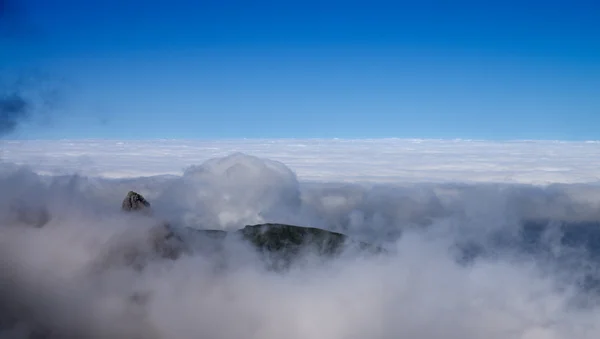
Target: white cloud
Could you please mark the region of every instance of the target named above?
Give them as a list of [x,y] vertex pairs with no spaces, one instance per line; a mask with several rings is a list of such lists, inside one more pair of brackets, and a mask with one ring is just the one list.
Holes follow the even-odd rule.
[[[535,173],[544,173],[543,166],[573,168],[564,181],[582,181],[593,172],[561,158],[563,154],[573,161],[593,152],[594,144],[460,142],[445,151],[440,141],[372,141],[331,141],[319,151],[318,141],[296,141],[319,155],[289,151],[294,141],[272,141],[212,144],[215,149],[195,153],[211,144],[198,142],[184,151],[171,141],[152,148],[142,142],[111,155],[110,142],[82,142],[47,144],[28,142],[7,144],[5,160],[63,157],[55,162],[32,164],[35,170],[101,174],[124,169],[139,174],[170,173],[164,165],[188,169],[176,177],[113,179],[79,176],[42,176],[10,164],[0,165],[0,338],[26,338],[17,331],[26,331],[33,321],[54,330],[57,337],[146,338],[313,338],[318,339],[387,338],[534,339],[599,338],[600,316],[596,292],[580,290],[580,276],[599,263],[587,260],[588,249],[557,244],[554,232],[549,232],[539,241],[551,251],[538,257],[519,249],[520,220],[544,218],[574,221],[600,221],[600,187],[592,184],[537,186],[452,183],[453,178],[490,180],[526,164],[529,156],[555,152],[539,165]],[[172,261],[153,257],[146,240],[148,230],[163,218],[178,227],[235,229],[252,222],[285,222],[342,231],[354,237],[383,243],[390,248],[389,256],[361,257],[349,253],[329,263],[308,260],[285,273],[266,272],[258,255],[236,241],[226,244],[225,266],[216,265],[212,257],[193,253]],[[155,210],[154,217],[122,214],[119,209],[122,199],[131,188],[147,196]],[[405,182],[358,184],[338,181],[362,179],[381,164],[380,172],[373,172],[378,181],[394,179],[394,168],[421,168],[426,172]],[[491,252],[467,265],[456,260],[456,246],[474,243]],[[148,265],[140,272],[119,260],[123,253],[137,253]],[[19,328],[9,328],[9,314],[30,320]],[[77,158],[89,150],[86,161],[68,162],[67,152]],[[522,154],[505,160],[498,155],[518,150]],[[410,146],[418,149],[418,155],[394,149]],[[203,162],[210,152],[228,156]],[[445,177],[433,170],[435,162],[443,165]],[[455,173],[460,157],[467,160],[472,159]],[[576,303],[582,295],[589,305],[582,308]],[[314,160],[302,167],[302,154]],[[296,173],[292,163],[298,164],[305,174]],[[187,153],[184,160],[176,163],[177,154]],[[131,303],[133,295],[142,303]],[[271,160],[261,158],[269,151]],[[229,151],[246,151],[250,156]],[[321,179],[317,184],[306,179]],[[559,178],[554,171],[548,177]],[[498,245],[499,239],[509,245]]]
[[[292,213],[300,207],[300,195],[299,184],[294,173],[282,164],[274,161],[261,159],[239,153],[235,153],[227,157],[208,160],[203,165],[189,167],[180,179],[175,180],[156,200],[157,206],[165,206],[164,212],[172,219],[191,226],[199,225],[216,228],[236,229],[243,224],[258,224],[274,218],[282,218]],[[166,208],[173,207],[172,211]]]
[[2,145],[4,160],[28,165],[41,173],[71,173],[76,172],[86,175],[100,175],[108,177],[132,177],[162,174],[181,175],[188,166],[201,163],[209,159],[239,152],[279,161],[293,169],[301,180],[332,181],[419,182],[500,182],[545,184],[551,182],[570,183],[599,182],[600,172],[600,144],[594,142],[530,141],[497,142],[465,140],[422,140],[400,139],[349,140],[327,139],[295,139],[265,140],[198,141],[186,140],[141,141],[79,140],[45,141],[5,141]]

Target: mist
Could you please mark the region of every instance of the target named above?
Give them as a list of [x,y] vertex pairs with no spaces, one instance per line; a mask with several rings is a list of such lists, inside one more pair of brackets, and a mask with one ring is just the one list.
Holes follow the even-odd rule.
[[8,95],[0,96],[0,136],[5,135],[15,130],[17,126],[20,122],[28,117],[28,105],[24,98],[17,94],[10,94]]
[[[54,117],[66,103],[66,85],[65,79],[53,74],[39,64],[25,62],[27,66],[10,64],[4,65],[0,68],[0,138],[12,135],[25,125],[31,123],[36,123],[47,126],[52,122]],[[42,47],[45,38],[41,30],[28,17],[27,5],[23,2],[11,0],[0,0],[0,47],[8,52],[6,56],[15,57],[11,54],[19,55],[20,48],[26,46],[35,48],[38,54],[43,55],[49,52]]]
[[[21,93],[21,88],[15,83],[7,84],[0,82],[0,138],[15,131],[19,124],[29,118],[30,114],[31,106],[27,99]],[[0,0],[0,44],[3,44],[3,38],[12,35],[18,21],[18,17],[14,1],[4,0]],[[5,78],[0,80],[5,81]]]
[[[594,251],[587,242],[562,243],[560,233],[579,222],[598,222],[599,187],[587,185],[559,185],[543,186],[472,184],[385,184],[309,183],[298,180],[293,170],[278,162],[238,153],[189,167],[181,177],[150,177],[122,180],[77,176],[42,176],[25,167],[4,163],[0,167],[0,306],[0,338],[210,338],[442,338],[597,338],[600,334],[600,313],[596,290],[582,283],[595,277]],[[272,222],[319,227],[385,246],[385,255],[363,255],[349,250],[331,261],[322,261],[310,255],[284,272],[269,270],[257,252],[235,238],[225,244],[226,254],[218,259],[202,251],[192,251],[173,260],[155,255],[147,239],[154,225],[166,220],[184,237],[191,228],[236,230],[248,224]],[[152,215],[123,213],[120,209],[121,200],[131,188],[141,192],[152,204]],[[549,220],[534,242],[524,242],[524,220]],[[142,266],[136,266],[123,258],[131,253]]]

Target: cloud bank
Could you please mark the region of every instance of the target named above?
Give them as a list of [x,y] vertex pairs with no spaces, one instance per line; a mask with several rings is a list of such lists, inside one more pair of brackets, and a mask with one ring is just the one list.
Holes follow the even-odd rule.
[[[190,166],[181,176],[111,179],[73,175],[40,175],[27,168],[6,163],[0,165],[0,338],[68,338],[326,338],[521,338],[525,339],[568,338],[597,338],[600,334],[600,312],[595,284],[598,252],[588,236],[577,238],[580,230],[588,230],[600,220],[600,187],[592,185],[565,185],[535,186],[510,184],[305,182],[281,162],[237,153]],[[173,261],[153,255],[147,239],[152,226],[166,219],[183,234],[188,228],[233,230],[255,222],[281,222],[340,231],[357,238],[386,246],[388,254],[366,257],[350,252],[326,263],[309,259],[285,272],[268,271],[254,250],[234,240],[226,244],[225,266],[217,265],[213,256],[192,252]],[[120,212],[121,199],[133,188],[153,203],[154,215],[133,215]],[[146,262],[141,270],[122,258],[132,253]]]
[[128,140],[40,140],[6,141],[3,145],[5,160],[30,165],[36,172],[46,174],[76,174],[117,178],[159,175],[181,175],[190,164],[200,164],[209,159],[223,157],[236,152],[240,152],[278,161],[293,169],[301,181],[340,182],[413,182],[448,183],[463,182],[543,184],[556,183],[599,183],[600,172],[600,143],[594,141],[582,142],[547,141],[513,141],[501,142],[470,140],[375,139],[371,140],[303,139],[254,140],[162,140],[142,141]]

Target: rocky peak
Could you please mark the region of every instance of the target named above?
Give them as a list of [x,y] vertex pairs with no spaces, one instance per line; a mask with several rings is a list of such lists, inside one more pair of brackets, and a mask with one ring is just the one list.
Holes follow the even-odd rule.
[[122,210],[127,211],[150,210],[150,204],[142,195],[138,193],[133,191],[129,191],[122,203]]

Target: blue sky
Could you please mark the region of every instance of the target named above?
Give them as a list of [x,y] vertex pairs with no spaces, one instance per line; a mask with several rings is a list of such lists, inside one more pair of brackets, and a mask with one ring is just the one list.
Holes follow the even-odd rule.
[[0,39],[0,70],[5,74],[36,68],[65,80],[64,105],[53,116],[50,124],[33,121],[12,134],[11,138],[247,138],[312,137],[367,138],[388,137],[413,138],[538,139],[600,140],[600,3],[596,1],[336,1],[190,1],[181,0],[129,1],[23,0],[20,7],[19,34],[9,34]]

